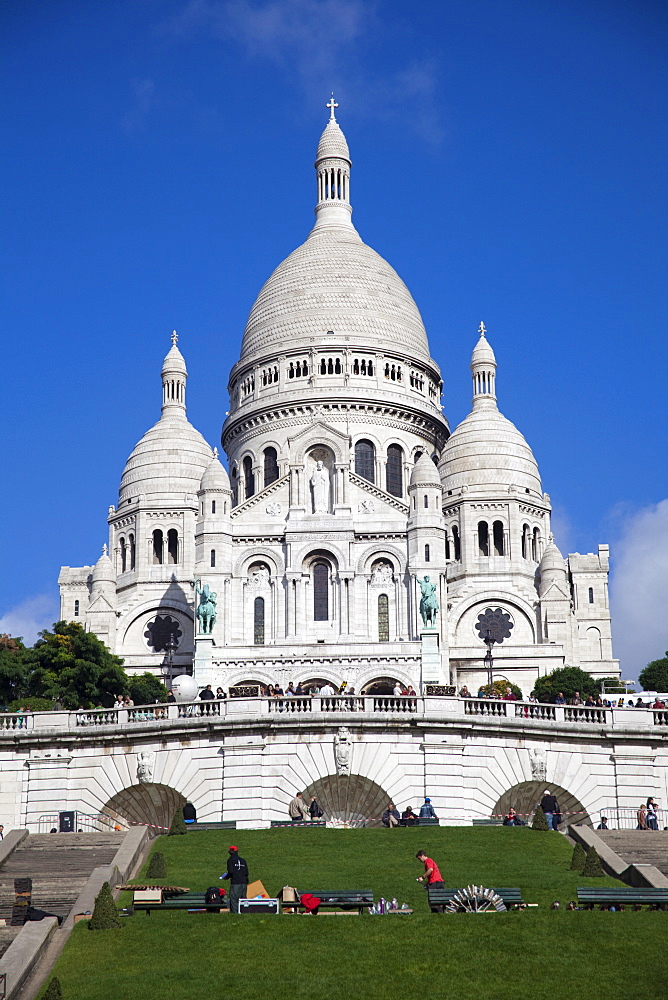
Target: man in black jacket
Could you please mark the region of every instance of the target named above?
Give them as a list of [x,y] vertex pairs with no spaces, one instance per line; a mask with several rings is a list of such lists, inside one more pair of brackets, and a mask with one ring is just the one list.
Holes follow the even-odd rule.
[[559,807],[556,797],[546,789],[540,802],[540,806],[544,813],[550,830],[558,830],[558,821]]
[[231,913],[239,913],[239,900],[245,898],[247,889],[248,879],[248,867],[245,859],[241,858],[238,853],[238,847],[234,846],[229,846],[229,856],[227,862],[227,873],[220,878],[230,880],[229,896],[230,910]]

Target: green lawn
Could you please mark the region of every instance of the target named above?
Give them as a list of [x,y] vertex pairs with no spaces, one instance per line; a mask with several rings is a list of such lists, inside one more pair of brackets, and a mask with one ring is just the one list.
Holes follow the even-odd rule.
[[[148,1000],[209,998],[304,998],[359,995],[361,999],[386,997],[560,1000],[581,997],[590,1000],[635,1000],[648,994],[657,997],[668,994],[667,913],[623,913],[550,911],[550,902],[575,898],[577,885],[612,885],[612,879],[585,879],[568,871],[572,849],[563,836],[520,828],[453,828],[337,830],[299,828],[258,831],[205,832],[157,840],[154,848],[166,854],[169,882],[200,890],[219,882],[230,842],[237,843],[250,865],[251,878],[261,878],[271,894],[287,883],[301,888],[372,888],[376,895],[409,903],[417,912],[408,917],[281,917],[172,913],[136,914],[118,931],[90,932],[84,921],[76,926],[56,967],[65,1000]],[[415,880],[423,868],[413,855],[421,847],[438,861],[447,885],[520,886],[526,901],[540,903],[539,908],[517,913],[480,915],[430,915],[424,890]]]

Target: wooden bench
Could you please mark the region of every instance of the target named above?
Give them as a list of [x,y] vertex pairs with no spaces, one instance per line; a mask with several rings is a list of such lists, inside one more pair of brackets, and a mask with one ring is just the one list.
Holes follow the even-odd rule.
[[[357,910],[360,915],[364,909],[374,905],[374,896],[372,890],[351,891],[347,890],[302,890],[298,891],[300,897],[307,892],[320,899],[320,907],[335,908],[343,910]],[[287,902],[283,904],[284,909],[295,909],[300,905],[296,902],[292,903]]]
[[[445,907],[454,897],[459,890],[451,888],[428,888],[428,898],[431,911],[437,913],[443,913]],[[502,888],[494,888],[494,892],[501,897],[505,905],[508,910],[524,904],[521,894],[521,889],[515,888],[504,887]]]
[[290,827],[322,827],[326,825],[326,821],[322,818],[317,820],[302,820],[298,821],[286,820],[271,820],[271,828]]
[[144,910],[148,916],[154,910],[205,910],[214,912],[229,908],[228,897],[224,897],[220,903],[205,903],[205,892],[200,893],[185,893],[164,898],[162,903],[153,903],[137,902],[133,904],[133,910]]
[[656,888],[646,887],[638,888],[625,886],[600,888],[582,887],[577,887],[577,898],[579,904],[596,906],[603,905],[659,905],[662,910],[668,909],[668,888]]

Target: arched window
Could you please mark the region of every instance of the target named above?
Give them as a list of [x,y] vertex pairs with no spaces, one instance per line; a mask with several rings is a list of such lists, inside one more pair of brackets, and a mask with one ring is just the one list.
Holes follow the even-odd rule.
[[248,456],[243,459],[243,471],[245,491],[245,498],[248,498],[254,495],[254,477],[252,467],[252,459]]
[[380,642],[389,642],[389,603],[387,595],[381,594],[378,598],[378,633]]
[[429,500],[428,495],[424,495],[423,501],[423,505],[426,510],[429,506]]
[[480,556],[489,556],[489,531],[487,522],[483,521],[478,523],[478,548]]
[[211,514],[215,514],[216,512],[216,501],[212,499],[211,504]]
[[450,534],[446,529],[445,536],[445,550],[446,560],[451,560],[451,547]]
[[314,619],[314,621],[329,621],[329,567],[327,563],[321,562],[317,562],[313,568]]
[[79,617],[80,611],[80,602],[77,598],[74,603],[74,615],[75,617]]
[[232,482],[233,502],[234,507],[239,503],[238,492],[238,471],[235,465],[232,470]]
[[430,548],[429,544],[426,544],[424,548],[424,559],[425,563],[430,562]]
[[217,550],[214,549],[210,550],[210,565],[213,569],[216,565],[216,551]]
[[493,524],[493,536],[494,554],[500,556],[505,555],[505,550],[504,527],[502,522],[497,520]]
[[154,529],[152,536],[152,560],[153,564],[162,564],[164,556],[164,548],[163,533],[161,529]]
[[254,645],[263,645],[265,642],[265,602],[263,597],[256,597],[254,601],[254,612],[253,625]]
[[168,564],[176,564],[179,562],[178,539],[178,533],[176,529],[170,529],[167,534]]
[[266,487],[275,481],[279,478],[279,469],[277,459],[277,453],[276,449],[272,447],[267,447],[264,452],[264,486]]
[[127,552],[126,541],[124,537],[119,538],[120,571],[122,573],[126,572],[127,566]]
[[329,358],[327,364],[327,373],[329,374],[333,374],[334,372],[334,367],[332,358]]
[[395,444],[390,444],[387,450],[386,479],[386,489],[388,493],[399,497],[403,496],[403,451],[399,445]]
[[459,530],[458,526],[454,525],[452,529],[453,539],[454,557],[455,561],[461,561],[461,548]]
[[373,444],[367,440],[360,440],[355,445],[355,473],[370,482],[375,484],[375,452]]
[[335,373],[339,375],[342,371],[341,361],[338,357],[335,362]]
[[588,599],[590,604],[594,604],[594,591],[592,587],[591,586],[588,590]]
[[532,557],[534,561],[540,561],[540,532],[537,526],[533,529],[532,544]]
[[529,525],[525,523],[522,529],[522,543],[521,547],[522,551],[522,558],[527,559],[530,557],[530,530]]
[[130,533],[128,537],[130,570],[135,570],[135,559],[136,555],[135,540],[134,534]]

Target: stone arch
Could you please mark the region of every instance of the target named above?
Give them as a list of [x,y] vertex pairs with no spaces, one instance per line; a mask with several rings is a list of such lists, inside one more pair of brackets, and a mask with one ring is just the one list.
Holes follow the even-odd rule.
[[121,790],[112,797],[100,811],[115,820],[129,825],[148,825],[153,835],[157,835],[170,827],[176,810],[183,807],[186,801],[185,796],[170,786],[156,783],[140,783]]
[[349,437],[318,421],[298,440],[294,438],[294,449],[291,459],[292,464],[304,465],[307,457],[313,450],[321,447],[328,449],[333,456],[333,461],[337,464],[346,463],[348,459]]
[[412,678],[403,671],[399,671],[393,670],[392,674],[382,675],[373,674],[367,678],[360,678],[360,693],[372,695],[383,695],[387,696],[392,695],[395,684],[398,682],[404,687],[414,686]]
[[265,561],[269,563],[270,571],[272,578],[282,577],[284,570],[284,563],[281,555],[275,551],[265,546],[260,545],[256,547],[254,546],[251,552],[246,552],[240,556],[234,567],[233,574],[235,578],[246,578],[250,567],[253,563]]
[[383,544],[382,542],[370,545],[358,558],[355,571],[359,574],[371,572],[371,566],[374,561],[379,558],[385,558],[394,564],[395,572],[395,578],[399,579],[403,579],[406,571],[406,555],[393,545]]
[[368,778],[355,774],[353,775],[327,775],[316,780],[305,789],[304,797],[308,805],[311,796],[315,796],[324,812],[325,819],[339,821],[353,827],[372,826],[380,826],[382,814],[391,800],[391,796],[379,785]]
[[569,823],[579,823],[590,824],[590,816],[580,800],[572,793],[561,786],[543,781],[533,780],[519,783],[506,790],[497,801],[492,811],[492,815],[499,816],[505,815],[511,806],[521,815],[528,824],[546,788],[557,798],[563,818],[561,828],[565,828]]

